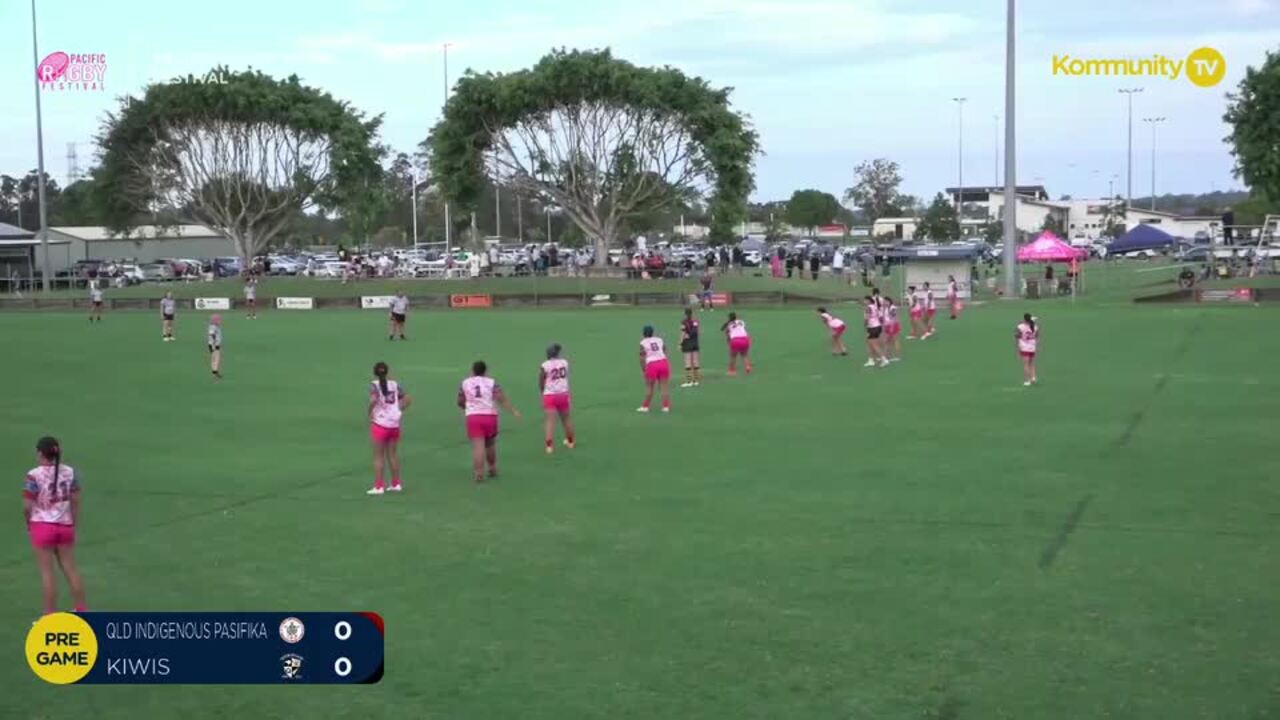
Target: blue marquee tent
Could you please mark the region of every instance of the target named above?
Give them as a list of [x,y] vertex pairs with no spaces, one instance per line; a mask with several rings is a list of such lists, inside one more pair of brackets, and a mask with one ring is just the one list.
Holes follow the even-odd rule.
[[1118,239],[1107,246],[1108,255],[1121,254],[1143,250],[1153,250],[1171,247],[1176,243],[1175,239],[1167,233],[1149,224],[1139,224]]

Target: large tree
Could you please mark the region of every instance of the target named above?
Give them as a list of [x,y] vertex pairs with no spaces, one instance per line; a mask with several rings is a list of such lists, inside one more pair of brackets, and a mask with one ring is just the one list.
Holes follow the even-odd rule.
[[828,193],[813,189],[796,190],[786,205],[785,216],[786,222],[792,226],[807,229],[812,234],[817,227],[830,224],[835,220],[840,210],[840,205],[836,198]]
[[314,208],[331,212],[366,214],[379,202],[374,194],[384,179],[379,160],[383,150],[375,140],[381,117],[370,119],[322,91],[303,85],[295,75],[279,81],[258,71],[231,72],[221,67],[217,72],[220,82],[203,82],[193,77],[148,85],[141,98],[125,97],[116,113],[108,115],[97,140],[103,156],[96,185],[109,227],[126,234],[138,218],[174,211],[226,233],[234,241],[239,254],[246,259],[260,252],[302,212]]
[[1261,67],[1248,67],[1235,93],[1228,95],[1228,108],[1223,119],[1233,128],[1229,139],[1236,162],[1236,172],[1254,192],[1270,199],[1280,199],[1280,53],[1269,52]]
[[953,238],[956,230],[956,212],[954,204],[942,193],[938,193],[924,213],[915,231],[915,239],[936,241]]
[[734,224],[744,215],[747,196],[753,188],[752,163],[759,151],[757,137],[743,117],[729,108],[729,89],[715,89],[672,68],[641,68],[613,57],[609,51],[559,51],[552,52],[530,69],[508,74],[467,74],[458,82],[442,118],[422,145],[434,177],[446,196],[463,208],[474,209],[487,176],[520,194],[560,208],[596,246],[598,258],[615,242],[629,218],[706,196],[715,237],[731,235]]
[[856,168],[857,183],[845,191],[844,199],[859,208],[863,213],[867,222],[872,222],[883,217],[892,217],[901,214],[902,198],[898,189],[902,181],[898,164],[888,159],[880,158],[858,164]]

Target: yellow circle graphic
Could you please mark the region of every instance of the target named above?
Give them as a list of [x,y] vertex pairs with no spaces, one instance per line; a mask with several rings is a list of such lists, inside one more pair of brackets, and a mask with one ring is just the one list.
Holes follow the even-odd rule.
[[1185,75],[1194,84],[1200,87],[1211,87],[1217,85],[1225,76],[1227,63],[1224,57],[1218,50],[1208,47],[1202,47],[1190,53],[1185,62]]
[[69,684],[77,682],[87,675],[95,664],[98,654],[98,642],[94,631],[84,619],[74,614],[62,612],[45,615],[30,628],[25,645],[27,661],[33,672],[44,681],[55,684]]

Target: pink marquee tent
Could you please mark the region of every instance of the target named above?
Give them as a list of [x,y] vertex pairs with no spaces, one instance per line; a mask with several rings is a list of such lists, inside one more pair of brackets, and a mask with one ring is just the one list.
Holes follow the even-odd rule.
[[1051,232],[1045,231],[1034,241],[1019,248],[1017,252],[1017,258],[1019,262],[1069,262],[1075,260],[1088,260],[1088,252],[1080,249],[1075,248]]

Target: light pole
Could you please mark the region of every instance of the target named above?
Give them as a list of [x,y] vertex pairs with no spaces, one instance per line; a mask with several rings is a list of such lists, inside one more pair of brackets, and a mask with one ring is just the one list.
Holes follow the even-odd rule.
[[[37,188],[38,198],[39,233],[41,238],[42,260],[42,288],[47,293],[52,289],[51,282],[52,277],[49,250],[47,228],[46,183],[44,163],[40,78],[36,73],[35,82],[35,96],[38,168]],[[36,2],[31,0],[33,67],[39,69]]]
[[495,200],[495,236],[501,239],[501,194],[500,171],[495,152],[495,169],[494,178]]
[[[444,205],[445,237],[446,277],[448,272],[448,259],[451,258],[451,235],[452,233],[450,204],[446,196]],[[451,44],[447,42],[443,44],[443,90],[442,117],[448,100],[449,92],[448,69],[448,50]]]
[[1017,275],[1018,269],[1016,260],[1017,244],[1016,215],[1016,134],[1016,0],[1007,0],[1005,92],[1005,152],[1003,233],[1004,249],[1005,297],[1011,299],[1016,297],[1019,285]]
[[417,193],[418,181],[416,169],[411,172],[411,191],[412,213],[411,211],[412,222],[413,244],[415,249],[419,247],[418,224],[418,216]]
[[1155,117],[1151,118],[1144,118],[1143,122],[1150,123],[1152,132],[1151,155],[1151,210],[1156,211],[1156,128],[1158,124],[1166,121],[1166,117]]
[[522,201],[522,196],[518,194],[516,195],[517,209],[517,229],[518,241],[522,243],[523,241],[523,224]]
[[1132,168],[1133,156],[1132,147],[1133,125],[1133,104],[1132,106],[1133,95],[1143,92],[1143,88],[1128,88],[1117,91],[1127,96],[1128,103],[1128,137],[1127,160],[1127,181],[1126,208],[1132,204]]
[[951,99],[957,104],[958,132],[958,188],[956,213],[957,211],[957,240],[960,240],[963,234],[963,228],[962,224],[964,187],[963,182],[963,107],[967,97],[955,97]]
[[546,207],[547,221],[547,236],[546,241],[549,245],[552,241],[552,209],[549,205]]

